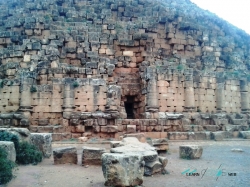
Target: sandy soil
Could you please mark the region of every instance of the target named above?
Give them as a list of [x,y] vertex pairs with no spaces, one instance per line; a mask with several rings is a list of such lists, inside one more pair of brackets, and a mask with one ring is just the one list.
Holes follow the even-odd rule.
[[[188,186],[207,187],[213,186],[224,187],[250,187],[250,141],[234,140],[230,141],[219,141],[221,142],[211,141],[183,142],[170,142],[170,150],[168,154],[162,154],[168,158],[169,162],[166,168],[169,173],[165,175],[159,174],[149,177],[144,177],[143,187],[184,187]],[[101,167],[97,166],[91,166],[87,167],[81,166],[81,150],[82,144],[74,144],[78,149],[78,165],[53,165],[53,158],[43,160],[43,162],[35,166],[31,165],[25,166],[19,166],[15,172],[16,178],[6,185],[8,187],[76,187],[80,186],[85,187],[103,187],[104,180]],[[184,144],[194,144],[203,146],[203,154],[200,160],[184,160],[180,159],[178,153],[179,146]],[[198,176],[187,176],[181,173],[189,169],[200,175]],[[103,147],[109,149],[109,144],[92,144],[86,146]],[[67,146],[66,144],[53,144],[53,148]],[[242,149],[244,152],[233,152],[232,149]],[[221,170],[224,173],[220,173]]]

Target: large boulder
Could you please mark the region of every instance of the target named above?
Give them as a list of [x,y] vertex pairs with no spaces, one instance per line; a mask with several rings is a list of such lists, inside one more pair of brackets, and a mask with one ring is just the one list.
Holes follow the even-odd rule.
[[108,153],[104,153],[102,156],[102,169],[105,180],[105,186],[123,187],[128,186],[134,186],[143,184],[144,164],[143,158],[141,155],[119,154]]
[[33,144],[42,152],[44,157],[49,158],[52,154],[52,137],[51,133],[31,133],[30,139],[32,144]]
[[106,152],[105,148],[101,148],[87,147],[83,147],[82,158],[82,165],[100,165],[102,164],[101,157],[102,159],[102,154]]
[[7,153],[7,158],[12,161],[15,162],[16,160],[16,152],[15,147],[13,142],[7,141],[0,141],[0,147],[4,149]]
[[198,159],[202,156],[203,150],[204,149],[200,146],[194,145],[183,145],[179,147],[179,150],[180,158],[187,159]]
[[14,134],[18,136],[19,140],[19,141],[23,141],[30,142],[30,131],[26,128],[0,128],[0,131],[6,131]]
[[53,150],[54,163],[55,165],[60,164],[66,164],[68,163],[73,164],[77,164],[77,151],[76,147],[64,147],[62,148],[58,148]]

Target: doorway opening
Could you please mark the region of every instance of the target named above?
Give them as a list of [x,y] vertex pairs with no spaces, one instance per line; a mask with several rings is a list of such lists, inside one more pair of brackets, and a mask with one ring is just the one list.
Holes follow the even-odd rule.
[[125,108],[127,115],[127,119],[134,119],[135,115],[134,117],[134,106],[135,96],[126,96],[126,100],[124,104],[125,104]]

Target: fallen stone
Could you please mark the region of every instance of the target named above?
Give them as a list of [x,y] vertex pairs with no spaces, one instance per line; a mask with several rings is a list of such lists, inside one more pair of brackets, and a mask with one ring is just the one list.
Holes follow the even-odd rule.
[[145,134],[143,133],[137,133],[133,134],[126,134],[122,137],[124,138],[131,137],[136,137],[139,141],[143,143],[147,142],[146,139]]
[[150,176],[156,173],[158,173],[162,171],[164,169],[163,166],[159,161],[160,160],[158,160],[151,162],[147,162],[146,161],[145,166],[144,170],[145,168],[144,175],[146,176]]
[[62,148],[58,148],[53,150],[54,163],[55,165],[60,164],[68,164],[66,163],[73,164],[77,164],[77,151],[76,147],[66,147]]
[[158,156],[160,162],[163,166],[164,169],[167,165],[168,161],[168,159],[166,157]]
[[30,139],[32,144],[33,144],[42,152],[44,157],[49,158],[52,154],[52,137],[51,133],[31,133]]
[[202,156],[203,148],[201,146],[193,145],[183,145],[179,147],[179,152],[180,158],[185,159],[198,159]]
[[4,149],[7,153],[7,158],[12,161],[15,162],[16,160],[16,152],[15,147],[13,142],[7,141],[0,141],[0,147]]
[[241,149],[231,149],[232,152],[245,152]]
[[106,151],[106,149],[104,148],[85,147],[83,147],[82,158],[82,165],[101,165],[102,161],[101,162],[102,154],[104,154]]
[[159,151],[166,151],[170,148],[169,147],[167,139],[161,138],[163,139],[153,139],[152,142],[153,148],[154,146],[156,150]]
[[146,143],[143,143],[139,142],[137,138],[133,137],[127,137],[129,138],[124,138],[121,142],[119,147],[113,148],[111,148],[110,152],[113,153],[118,153],[123,154],[130,153],[130,154],[134,153],[142,155],[142,158],[143,156],[145,162],[151,162],[156,160],[158,156],[158,154],[155,149],[155,148]]
[[121,141],[110,141],[110,146],[111,148],[115,148],[120,146]]
[[87,142],[88,141],[88,137],[79,137],[78,140],[78,142]]
[[239,136],[245,139],[250,139],[250,131],[240,131],[240,132]]
[[102,169],[105,180],[105,186],[112,186],[117,187],[132,186],[141,185],[143,182],[144,167],[144,163],[143,158],[139,155],[122,154],[118,154],[104,153],[102,156]]

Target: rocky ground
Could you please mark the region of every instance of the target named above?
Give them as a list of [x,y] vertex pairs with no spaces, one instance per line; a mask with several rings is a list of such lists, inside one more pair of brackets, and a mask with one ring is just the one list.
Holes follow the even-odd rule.
[[[143,185],[146,187],[163,187],[172,186],[180,187],[191,186],[208,187],[212,186],[225,187],[236,187],[234,186],[245,187],[250,186],[250,142],[241,140],[217,141],[179,142],[170,142],[170,152],[164,155],[168,158],[169,162],[166,168],[169,174],[160,174],[149,177],[144,177]],[[35,166],[19,166],[15,172],[16,178],[11,181],[6,187],[34,187],[38,186],[47,187],[76,187],[80,186],[87,187],[103,187],[104,179],[101,167],[93,166],[81,166],[80,160],[82,144],[74,144],[78,149],[78,165],[53,165],[53,158],[43,160],[43,162]],[[183,160],[179,159],[179,146],[184,144],[195,144],[203,146],[203,154],[200,160]],[[91,144],[91,146],[98,147],[104,147],[109,148],[109,144]],[[53,144],[53,148],[64,146],[68,146],[68,144],[60,144]],[[195,176],[186,176],[185,172],[186,171],[190,174],[193,170]],[[233,152],[232,149],[236,149]]]

